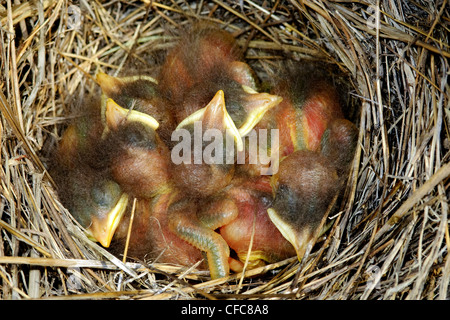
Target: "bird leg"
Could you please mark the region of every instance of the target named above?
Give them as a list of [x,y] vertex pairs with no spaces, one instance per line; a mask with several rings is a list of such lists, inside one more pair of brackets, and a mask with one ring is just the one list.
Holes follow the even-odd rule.
[[218,220],[222,217],[223,221],[226,221],[234,214],[226,211],[219,212],[217,216],[217,222],[211,216],[208,221],[204,218],[205,224],[197,215],[198,206],[195,202],[188,199],[184,199],[174,203],[170,206],[168,215],[169,223],[169,229],[179,237],[200,250],[206,252],[207,260],[212,278],[214,279],[227,276],[229,272],[229,267],[228,260],[230,253],[228,245],[222,237],[211,228],[218,224]]

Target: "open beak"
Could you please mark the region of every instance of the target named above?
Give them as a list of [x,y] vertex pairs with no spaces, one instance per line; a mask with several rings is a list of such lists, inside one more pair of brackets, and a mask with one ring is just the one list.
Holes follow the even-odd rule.
[[203,108],[198,110],[180,122],[176,129],[178,130],[181,128],[194,124],[197,120],[202,122],[203,129],[216,129],[231,134],[234,139],[238,151],[243,151],[243,141],[238,129],[237,129],[226,108],[224,94],[223,90],[219,90],[208,104],[208,105]]
[[146,125],[155,130],[159,127],[159,123],[156,119],[149,115],[135,110],[131,110],[123,108],[116,103],[113,99],[109,98],[106,101],[106,106],[105,115],[106,123],[108,128],[116,128],[125,121],[133,121],[140,122]]

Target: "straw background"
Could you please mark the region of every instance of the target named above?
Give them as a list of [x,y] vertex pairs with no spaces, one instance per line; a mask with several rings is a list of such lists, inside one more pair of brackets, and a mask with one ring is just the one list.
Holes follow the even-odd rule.
[[[0,2],[0,137],[1,145],[0,192],[0,299],[190,299],[194,298],[281,299],[450,299],[450,268],[449,201],[450,149],[449,49],[450,7],[447,0],[427,1],[421,0],[251,1],[208,0],[193,2],[183,0],[161,1],[91,1],[43,0],[35,1],[7,0]],[[331,229],[320,239],[311,255],[301,263],[294,258],[211,282],[206,274],[188,268],[140,261],[123,262],[89,240],[59,201],[46,165],[65,127],[84,97],[99,91],[94,76],[99,70],[114,76],[142,72],[153,74],[169,49],[176,43],[179,32],[199,19],[212,21],[234,34],[245,51],[246,59],[262,79],[269,77],[281,60],[313,59],[328,62],[350,80],[349,105],[359,108],[355,118],[360,130],[357,152],[345,193],[336,211]]]

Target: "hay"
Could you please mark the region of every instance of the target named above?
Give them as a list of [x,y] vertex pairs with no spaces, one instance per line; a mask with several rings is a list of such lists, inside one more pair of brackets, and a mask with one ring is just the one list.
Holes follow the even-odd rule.
[[[449,1],[416,1],[379,0],[379,16],[375,1],[201,1],[198,6],[179,0],[159,2],[139,1],[83,1],[48,0],[28,2],[7,0],[0,8],[0,100],[1,120],[0,279],[0,299],[56,298],[61,299],[186,299],[198,298],[349,299],[448,299],[450,295],[450,241],[448,215],[450,157],[449,42]],[[178,31],[198,19],[214,21],[234,34],[246,51],[246,59],[264,80],[282,59],[318,59],[334,65],[351,79],[351,102],[361,107],[356,119],[360,126],[359,145],[346,191],[331,228],[318,243],[312,254],[301,264],[294,258],[223,279],[209,281],[207,274],[178,266],[119,260],[88,239],[59,202],[45,164],[73,110],[74,103],[96,90],[94,75],[100,71],[115,75],[139,71],[151,74],[177,39]]]

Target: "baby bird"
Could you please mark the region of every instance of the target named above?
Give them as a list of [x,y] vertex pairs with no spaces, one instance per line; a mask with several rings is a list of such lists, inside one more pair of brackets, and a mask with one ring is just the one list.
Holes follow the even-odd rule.
[[102,128],[99,112],[82,117],[68,127],[62,137],[55,155],[50,171],[57,185],[59,197],[75,219],[87,230],[90,237],[100,242],[103,246],[108,247],[127,206],[128,196],[113,179],[108,168],[101,168],[96,150],[96,140],[101,138]]
[[210,24],[200,23],[193,27],[191,31],[187,33],[176,47],[170,51],[162,68],[158,79],[159,90],[175,115],[177,125],[190,116],[199,117],[197,112],[202,113],[204,108],[220,89],[224,92],[226,103],[226,110],[238,129],[241,136],[246,135],[262,117],[266,111],[272,108],[281,101],[280,97],[264,93],[258,93],[256,76],[252,70],[246,63],[239,61],[241,54],[239,47],[231,34]]
[[298,150],[307,150],[320,153],[327,158],[329,165],[335,168],[341,176],[346,174],[356,148],[357,130],[354,124],[345,118],[342,107],[342,92],[339,92],[331,80],[331,76],[319,65],[311,63],[306,63],[299,65],[290,65],[289,69],[282,73],[282,77],[275,86],[272,92],[283,97],[283,101],[275,108],[269,111],[267,115],[261,122],[262,126],[280,129],[279,154],[281,159]]
[[260,121],[259,128],[278,129],[280,138],[279,145],[281,158],[297,150],[301,150],[305,149],[315,151],[319,149],[321,139],[324,132],[332,120],[344,118],[340,103],[340,97],[337,90],[329,79],[330,76],[317,64],[305,62],[301,64],[289,64],[282,70],[275,80],[275,84],[271,92],[282,97],[283,101],[273,109],[269,110],[264,118]]
[[[223,90],[219,90],[213,98],[201,112],[187,118],[179,124],[172,136],[178,136],[183,140],[172,149],[172,153],[178,155],[182,153],[180,160],[176,160],[172,157],[172,175],[178,178],[173,181],[177,187],[190,195],[201,196],[208,196],[217,192],[229,184],[233,176],[234,170],[234,159],[233,152],[235,143],[239,146],[242,142],[238,131],[226,110]],[[213,140],[209,145],[205,142]]]
[[[197,217],[198,207],[198,198],[188,195],[184,189],[180,189],[174,184],[170,167],[170,156],[162,141],[158,137],[157,126],[154,119],[148,115],[134,110],[126,110],[117,105],[111,98],[106,102],[105,119],[108,129],[104,141],[106,153],[103,157],[109,160],[112,176],[129,195],[137,198],[135,217],[132,222],[132,229],[128,250],[130,254],[142,255],[165,263],[180,263],[189,265],[202,259],[202,251],[206,254],[207,262],[213,278],[226,276],[229,271],[228,263],[229,251],[228,246],[221,236],[208,226],[203,224]],[[127,231],[127,223],[123,222],[116,233],[114,249],[124,248]],[[215,119],[213,115],[205,119],[205,123],[214,123]],[[123,221],[129,221],[130,214],[128,211]]]
[[272,92],[283,97],[283,102],[269,112],[259,125],[279,129],[279,145],[278,153],[280,158],[279,171],[272,178],[274,201],[268,212],[270,218],[284,236],[292,243],[300,260],[310,252],[330,210],[333,206],[345,179],[356,148],[357,129],[351,122],[343,118],[338,92],[323,70],[313,64],[305,64],[289,70],[275,87]]
[[[179,141],[181,134],[190,132],[191,138],[183,136],[183,142],[190,141],[187,145],[180,143],[171,145],[170,149],[178,154],[181,147],[189,149],[182,155],[187,158],[181,162],[177,160],[172,167],[173,174],[179,178],[173,182],[187,193],[199,196],[209,196],[225,187],[232,179],[236,154],[243,151],[242,137],[248,134],[268,110],[272,108],[281,101],[280,97],[256,91],[256,79],[250,67],[243,62],[239,61],[240,53],[233,37],[228,33],[208,24],[200,24],[195,26],[169,54],[161,70],[159,81],[159,87],[172,109],[178,126],[172,137],[174,141]],[[212,157],[211,148],[214,152]]]
[[271,220],[281,233],[293,246],[300,260],[309,254],[326,220],[329,210],[334,204],[340,185],[336,171],[333,167],[329,165],[327,159],[318,153],[307,150],[299,150],[286,157],[280,164],[278,172],[271,179],[275,199],[267,211]]
[[220,29],[215,25],[207,23],[196,23],[190,31],[182,35],[182,39],[168,54],[166,60],[161,69],[158,80],[160,91],[165,98],[172,103],[172,107],[176,109],[183,101],[185,94],[189,92],[194,85],[203,81],[212,71],[216,69],[218,62],[225,65],[240,59],[241,55],[240,51],[232,35]]
[[150,115],[134,110],[125,109],[120,106],[112,99],[108,98],[106,102],[105,118],[108,129],[100,143],[104,161],[110,169],[112,177],[122,188],[125,192],[134,197],[143,198],[150,198],[157,194],[164,193],[169,188],[168,184],[170,180],[169,166],[170,156],[169,150],[156,131],[159,127],[159,123]]

